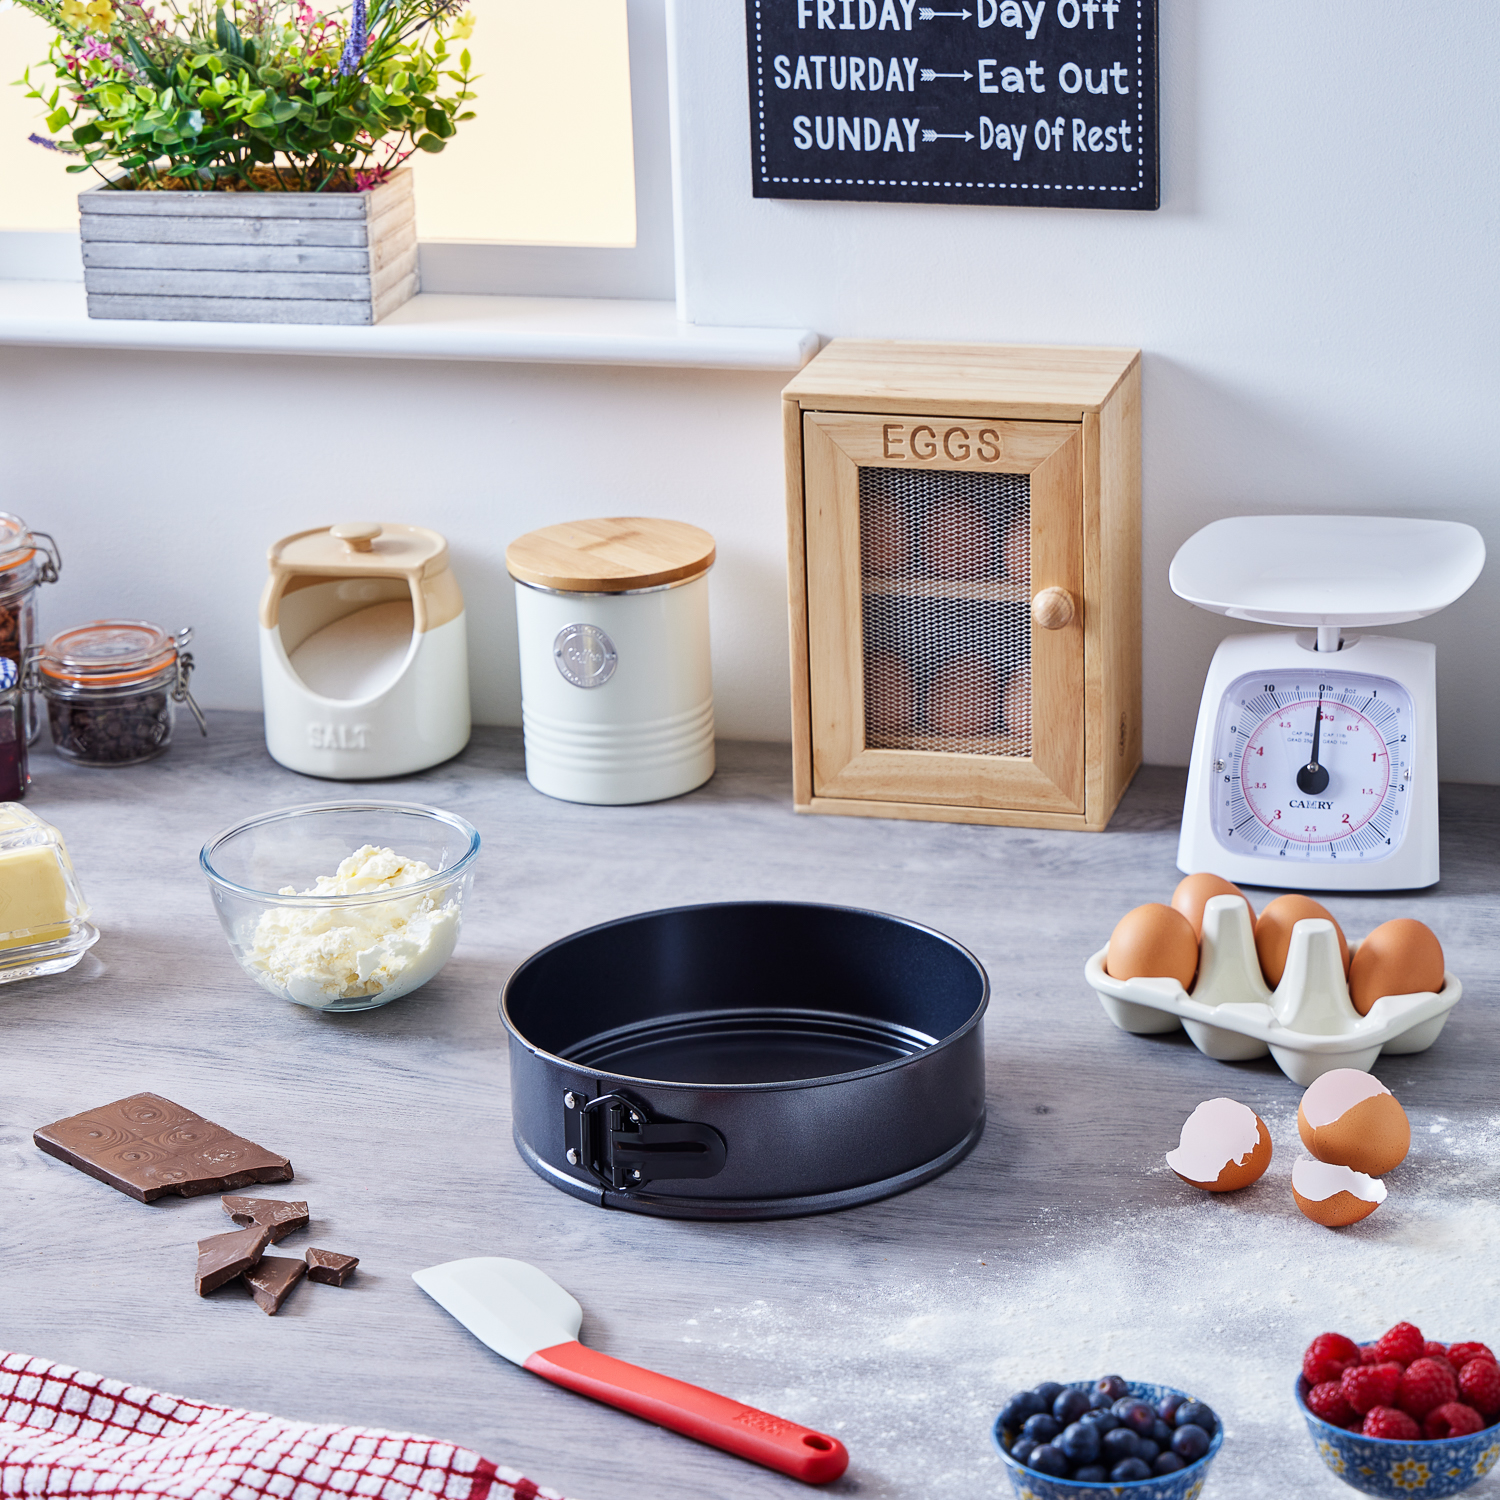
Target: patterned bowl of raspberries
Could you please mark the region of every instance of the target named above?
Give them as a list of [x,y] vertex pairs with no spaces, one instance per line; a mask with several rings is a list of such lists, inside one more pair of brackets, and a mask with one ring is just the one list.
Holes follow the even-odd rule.
[[1374,1342],[1361,1345],[1339,1333],[1321,1333],[1306,1350],[1294,1393],[1320,1457],[1334,1474],[1361,1492],[1381,1497],[1438,1497],[1456,1494],[1475,1484],[1500,1462],[1500,1365],[1486,1344],[1466,1341],[1444,1344],[1426,1339],[1417,1326],[1403,1321]]
[[1014,1494],[1022,1500],[1193,1500],[1201,1494],[1207,1473],[1224,1440],[1223,1427],[1212,1409],[1187,1393],[1162,1385],[1126,1381],[1115,1374],[1091,1381],[1047,1382],[1012,1395],[992,1425],[991,1440],[1007,1467]]

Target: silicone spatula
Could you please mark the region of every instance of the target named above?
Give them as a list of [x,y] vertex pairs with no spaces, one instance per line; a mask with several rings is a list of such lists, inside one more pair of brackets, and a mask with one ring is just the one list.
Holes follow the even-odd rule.
[[505,1258],[481,1257],[454,1261],[412,1273],[415,1282],[481,1342],[510,1361],[554,1383],[813,1485],[833,1480],[847,1468],[848,1454],[839,1440],[671,1377],[666,1377],[585,1347],[577,1340],[582,1318],[581,1304],[542,1271],[526,1262]]

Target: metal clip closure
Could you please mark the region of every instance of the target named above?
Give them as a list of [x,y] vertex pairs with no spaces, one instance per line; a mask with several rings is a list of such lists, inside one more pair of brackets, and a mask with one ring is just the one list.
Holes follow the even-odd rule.
[[655,1179],[711,1178],[723,1169],[728,1151],[723,1136],[707,1124],[672,1120],[653,1115],[644,1105],[619,1092],[587,1100],[574,1099],[565,1116],[569,1161],[583,1167],[606,1188],[627,1193],[641,1188]]
[[204,738],[208,733],[205,717],[189,691],[188,683],[195,664],[193,656],[183,648],[193,639],[193,627],[184,627],[174,634],[173,640],[178,652],[176,681],[172,691],[174,701],[186,703],[193,715]]

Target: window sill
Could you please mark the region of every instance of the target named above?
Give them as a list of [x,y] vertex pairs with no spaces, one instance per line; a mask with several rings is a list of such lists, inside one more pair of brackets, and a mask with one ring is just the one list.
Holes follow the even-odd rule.
[[671,302],[608,299],[420,294],[374,327],[94,320],[87,317],[83,285],[77,282],[0,280],[0,346],[76,347],[174,351],[321,355],[347,357],[497,361],[740,370],[796,371],[806,364],[820,346],[817,333],[803,329],[716,327],[681,323]]

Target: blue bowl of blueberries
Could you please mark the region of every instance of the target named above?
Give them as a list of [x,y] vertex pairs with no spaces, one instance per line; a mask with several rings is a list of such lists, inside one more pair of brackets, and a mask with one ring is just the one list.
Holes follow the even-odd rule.
[[1210,1407],[1186,1393],[1163,1385],[1128,1381],[1110,1374],[1094,1381],[1046,1382],[1011,1396],[993,1424],[992,1439],[1009,1472],[1014,1492],[1023,1500],[1112,1500],[1127,1492],[1131,1500],[1196,1500],[1223,1441],[1223,1427]]

